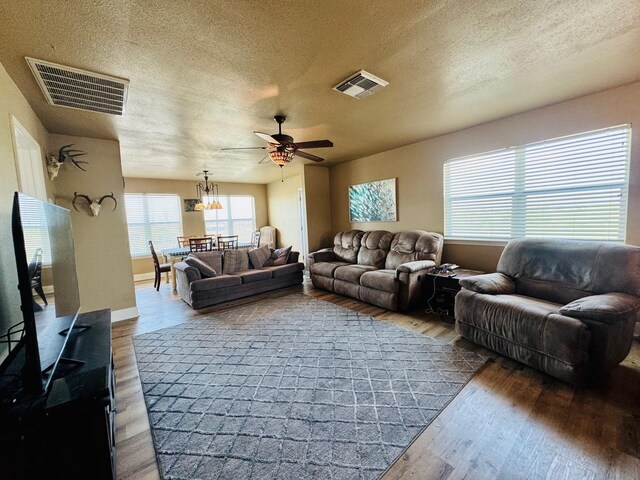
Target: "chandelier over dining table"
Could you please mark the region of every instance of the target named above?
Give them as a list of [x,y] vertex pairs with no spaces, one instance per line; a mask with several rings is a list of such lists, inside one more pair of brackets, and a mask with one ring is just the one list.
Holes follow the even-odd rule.
[[211,210],[218,210],[223,208],[219,200],[219,193],[218,184],[208,183],[209,174],[209,170],[204,170],[196,175],[203,175],[205,180],[204,185],[202,183],[198,183],[196,187],[199,201],[194,208],[196,211]]

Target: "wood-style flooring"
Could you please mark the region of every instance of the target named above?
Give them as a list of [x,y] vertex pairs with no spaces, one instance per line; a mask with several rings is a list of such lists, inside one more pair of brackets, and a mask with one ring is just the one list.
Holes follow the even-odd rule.
[[[585,479],[640,479],[640,345],[635,341],[630,355],[613,373],[607,384],[595,389],[576,389],[541,373],[476,346],[470,347],[492,358],[384,475],[384,480],[409,479],[536,479],[540,478]],[[140,318],[113,324],[113,343],[116,372],[116,443],[118,479],[158,479],[159,475],[132,342],[132,336],[189,321],[201,314],[297,292],[302,292],[373,316],[445,341],[470,343],[456,335],[453,326],[440,321],[437,317],[419,312],[408,314],[394,313],[344,297],[314,289],[307,280],[304,285],[243,299],[197,312],[184,303],[164,282],[157,293],[151,282],[138,283],[136,289]]]

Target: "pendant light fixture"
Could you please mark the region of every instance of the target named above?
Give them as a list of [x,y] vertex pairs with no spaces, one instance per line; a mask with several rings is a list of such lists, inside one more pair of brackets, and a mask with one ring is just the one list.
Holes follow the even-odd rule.
[[218,210],[223,208],[218,198],[219,196],[218,184],[208,184],[208,170],[204,170],[196,175],[203,175],[205,181],[204,186],[202,183],[198,183],[196,187],[197,191],[197,195],[200,201],[196,204],[194,208],[196,211],[211,210]]

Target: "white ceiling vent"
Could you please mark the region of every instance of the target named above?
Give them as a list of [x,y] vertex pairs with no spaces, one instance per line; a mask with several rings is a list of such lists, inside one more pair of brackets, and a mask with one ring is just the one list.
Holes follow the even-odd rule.
[[388,82],[385,81],[368,72],[362,70],[335,86],[333,89],[355,98],[361,99],[388,85]]
[[53,105],[96,112],[122,116],[125,110],[129,81],[124,79],[108,76],[35,59],[29,57],[25,57],[32,71],[48,102]]

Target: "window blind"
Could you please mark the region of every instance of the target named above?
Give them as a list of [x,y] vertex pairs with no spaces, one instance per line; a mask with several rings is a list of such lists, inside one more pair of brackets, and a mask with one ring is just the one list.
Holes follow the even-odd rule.
[[253,196],[220,196],[219,200],[223,207],[221,210],[205,210],[205,225],[207,234],[234,235],[238,235],[239,242],[250,242],[252,234],[256,227],[255,214],[255,204]]
[[182,225],[179,195],[151,194],[132,194],[125,194],[125,202],[131,254],[133,257],[150,255],[148,240],[152,241],[156,250],[167,248],[177,247],[177,237],[182,235]]
[[444,167],[445,237],[449,239],[472,240],[506,240],[520,236],[541,236],[596,240],[625,241],[631,126],[624,125],[446,161]]

